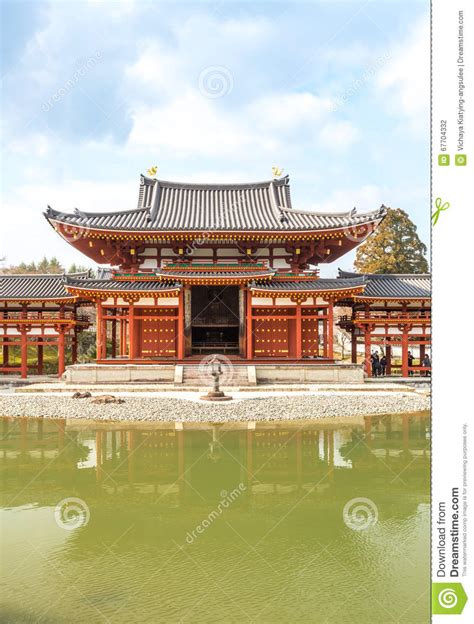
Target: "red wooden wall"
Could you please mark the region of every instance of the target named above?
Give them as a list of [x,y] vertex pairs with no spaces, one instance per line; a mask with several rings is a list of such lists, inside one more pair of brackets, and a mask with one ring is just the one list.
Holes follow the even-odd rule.
[[155,357],[176,357],[177,351],[177,308],[136,308],[136,323],[137,347],[137,357],[142,357],[146,358]]

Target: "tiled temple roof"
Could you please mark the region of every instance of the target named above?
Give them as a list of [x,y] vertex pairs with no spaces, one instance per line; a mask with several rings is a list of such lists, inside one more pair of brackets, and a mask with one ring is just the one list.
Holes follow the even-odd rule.
[[281,282],[273,280],[264,284],[252,284],[251,289],[260,291],[275,292],[284,294],[286,292],[310,292],[359,288],[363,287],[365,283],[362,277],[348,279],[332,278],[322,278],[310,281],[283,281]]
[[112,278],[113,272],[112,268],[108,267],[97,267],[96,273],[97,275],[97,279],[103,280],[104,279],[108,279]]
[[83,280],[66,277],[64,281],[64,286],[83,290],[100,291],[108,292],[109,291],[115,291],[119,292],[123,291],[132,292],[147,292],[152,291],[163,292],[180,289],[181,285],[177,283],[171,284],[156,280],[143,280],[137,281],[129,280],[103,279],[91,279]]
[[[64,289],[64,283],[65,275],[61,274],[9,274],[5,275],[0,275],[0,300],[24,301],[31,300],[47,300],[68,299],[73,297]],[[78,282],[84,282],[88,275],[86,271],[85,273],[70,274],[70,278]]]
[[293,209],[291,203],[289,177],[262,182],[242,184],[196,184],[162,181],[141,176],[138,206],[133,210],[100,213],[76,211],[71,214],[59,212],[49,207],[45,215],[48,220],[81,227],[103,230],[166,232],[181,231],[199,232],[212,231],[306,231],[339,229],[380,222],[386,214],[385,207],[363,214],[357,214],[355,209],[341,213],[322,213]]
[[215,264],[185,265],[169,264],[162,268],[156,270],[155,274],[162,280],[175,280],[183,283],[204,282],[207,280],[211,283],[221,281],[223,282],[228,281],[243,283],[259,280],[271,279],[277,271],[263,264],[236,264]]
[[339,275],[338,279],[345,282],[347,279],[362,278],[366,285],[362,297],[374,299],[418,299],[431,297],[431,274],[360,274],[339,270]]

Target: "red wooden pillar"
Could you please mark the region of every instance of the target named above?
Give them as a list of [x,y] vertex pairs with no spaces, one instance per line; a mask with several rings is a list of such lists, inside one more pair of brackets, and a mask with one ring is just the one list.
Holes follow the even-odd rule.
[[358,363],[357,362],[357,336],[355,332],[355,327],[351,333],[351,362],[354,364]]
[[21,378],[27,378],[28,364],[27,360],[28,356],[27,330],[26,325],[20,327],[21,337]]
[[326,317],[323,321],[322,319],[323,333],[323,357],[328,357],[328,334],[327,332],[328,324],[327,320],[328,316],[328,311],[329,310],[325,309]]
[[402,377],[409,377],[408,360],[408,347],[409,343],[408,338],[408,329],[404,325],[402,336]]
[[[419,345],[420,357],[419,355],[420,365],[422,365],[422,362],[425,356],[425,353],[426,345],[423,343]],[[425,337],[422,338],[425,339]]]
[[130,302],[129,305],[129,359],[132,360],[135,356],[135,328],[134,315],[135,311],[133,302]]
[[[120,356],[125,356],[127,353],[127,333],[126,320],[122,317],[119,322],[120,324],[119,326],[120,330],[120,348],[119,350]],[[123,312],[122,310],[121,315]]]
[[96,359],[98,360],[102,359],[103,343],[103,334],[102,330],[103,326],[103,313],[102,302],[99,300],[96,305]]
[[327,330],[327,340],[328,344],[327,349],[327,357],[333,360],[334,356],[334,302],[330,300],[328,309]]
[[364,353],[365,369],[368,376],[371,376],[372,371],[371,362],[371,329],[368,325],[364,329],[364,343],[365,349]]
[[[112,323],[111,332],[111,356],[112,358],[116,358],[117,352],[117,323],[116,319],[114,319],[110,322]],[[117,312],[117,311],[114,308],[113,313],[115,317]]]
[[184,359],[185,343],[185,337],[184,314],[184,292],[185,291],[181,290],[178,297],[179,301],[178,311],[177,328],[177,356],[178,360]]
[[301,302],[298,301],[296,305],[296,333],[295,331],[296,339],[296,344],[295,355],[298,360],[302,359],[303,350],[302,347],[302,317]]
[[253,330],[252,307],[252,296],[251,292],[248,288],[246,292],[247,301],[247,305],[246,324],[247,328],[246,351],[246,358],[249,360],[253,359]]
[[[37,371],[38,375],[42,375],[43,373],[43,362],[44,358],[43,357],[44,353],[43,344],[39,343],[37,347]],[[43,340],[42,336],[39,340]]]
[[65,329],[62,325],[57,328],[58,332],[58,342],[57,340],[58,348],[58,377],[61,377],[64,372],[65,368]]

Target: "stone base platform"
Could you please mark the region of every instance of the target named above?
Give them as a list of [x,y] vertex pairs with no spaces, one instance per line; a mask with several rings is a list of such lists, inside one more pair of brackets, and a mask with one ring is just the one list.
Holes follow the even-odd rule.
[[67,367],[61,379],[68,384],[120,383],[121,384],[129,382],[136,383],[174,383],[176,365],[172,364],[140,365],[138,364],[99,364],[89,363],[87,364],[76,364]]
[[[254,363],[247,365],[238,363],[225,368],[222,385],[229,386],[272,384],[344,383],[364,383],[364,374],[362,365],[356,364],[334,363],[313,365],[303,364],[258,364]],[[120,363],[122,364],[78,364],[67,367],[62,379],[67,384],[117,384],[132,383],[188,385],[210,385],[208,376],[195,365],[179,364],[149,364],[145,365]]]

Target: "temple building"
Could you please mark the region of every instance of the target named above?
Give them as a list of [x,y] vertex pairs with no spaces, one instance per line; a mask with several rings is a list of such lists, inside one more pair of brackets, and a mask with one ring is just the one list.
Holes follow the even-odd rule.
[[[382,348],[387,358],[387,375],[394,373],[392,365],[392,349],[397,346],[401,352],[401,365],[398,370],[404,378],[415,372],[428,373],[430,368],[422,366],[427,346],[431,346],[431,279],[429,274],[371,274],[363,275],[339,271],[339,278],[344,279],[358,278],[363,280],[365,287],[363,292],[342,303],[353,309],[350,316],[340,315],[338,325],[351,334],[351,362],[357,362],[357,345],[360,340],[364,346],[364,361],[367,374],[371,374],[370,356],[373,348]],[[419,351],[418,364],[414,366],[409,364],[409,355],[415,348]]]
[[[330,364],[334,362],[335,306],[352,307],[352,316],[340,319],[340,325],[352,335],[352,361],[356,361],[358,339],[364,343],[366,358],[373,344],[400,345],[403,350],[403,374],[408,373],[407,358],[409,343],[425,348],[429,341],[430,276],[389,276],[340,273],[336,278],[319,278],[319,265],[333,263],[366,239],[386,216],[385,206],[363,215],[353,211],[326,214],[292,208],[289,177],[251,184],[192,184],[168,182],[141,176],[136,209],[101,213],[82,212],[64,213],[48,207],[45,217],[60,237],[94,262],[111,268],[99,270],[95,278],[82,275],[51,276],[61,297],[48,300],[58,318],[68,314],[71,318],[60,344],[70,333],[74,346],[74,336],[86,322],[76,312],[84,305],[96,306],[97,364],[136,364],[193,362],[208,354],[221,354],[238,362]],[[14,318],[32,319],[48,303],[39,287],[34,301],[22,287],[45,278],[1,276],[0,302],[4,320],[2,339],[4,347],[14,337],[27,333]],[[62,323],[50,324],[55,332]],[[25,364],[22,359],[21,373],[25,376]],[[4,357],[2,370],[8,368]]]
[[[0,366],[0,372],[5,373],[19,372],[23,378],[28,374],[28,352],[34,351],[35,373],[41,375],[44,371],[44,347],[53,347],[57,354],[57,369],[60,377],[64,372],[66,363],[66,353],[70,354],[71,363],[76,363],[77,356],[78,333],[89,327],[90,321],[86,314],[81,314],[75,298],[64,289],[64,275],[0,275],[0,340],[2,347],[2,362]],[[16,366],[11,357],[16,346],[20,353],[20,363]],[[85,279],[87,273],[73,275],[77,279]]]

